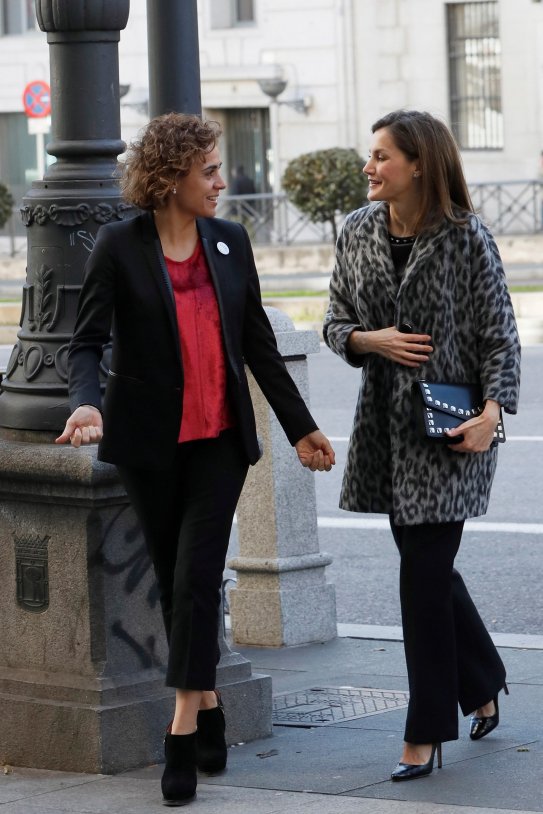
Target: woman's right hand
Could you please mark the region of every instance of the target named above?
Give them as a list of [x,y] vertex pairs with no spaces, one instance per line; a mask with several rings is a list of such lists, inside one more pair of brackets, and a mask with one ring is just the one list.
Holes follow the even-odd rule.
[[431,337],[425,334],[402,333],[393,326],[388,328],[372,331],[361,331],[355,330],[349,335],[348,346],[350,351],[355,354],[376,353],[390,360],[408,367],[415,368],[428,361],[429,355],[433,351],[433,347],[429,344]]
[[80,405],[67,420],[63,433],[59,437],[55,439],[55,443],[60,444],[70,441],[71,445],[77,448],[84,444],[96,443],[101,440],[103,432],[103,426],[102,415],[98,409],[90,405]]

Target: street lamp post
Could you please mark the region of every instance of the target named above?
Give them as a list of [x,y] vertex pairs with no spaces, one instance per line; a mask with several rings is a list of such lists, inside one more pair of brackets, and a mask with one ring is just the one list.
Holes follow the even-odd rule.
[[129,0],[46,0],[36,0],[36,12],[40,28],[46,32],[50,50],[52,138],[46,150],[57,159],[25,195],[22,216],[27,229],[27,276],[23,291],[21,327],[3,379],[0,400],[0,427],[18,431],[60,431],[68,416],[67,350],[73,329],[85,261],[94,243],[98,228],[105,222],[125,218],[130,208],[122,204],[117,181],[117,157],[126,147],[120,137],[118,41],[128,19]]
[[274,210],[273,214],[274,232],[274,242],[279,243],[284,233],[284,226],[280,198],[282,190],[281,184],[280,161],[279,103],[277,98],[286,88],[288,82],[279,77],[258,80],[260,88],[269,98],[270,134],[272,161],[272,188],[274,196]]

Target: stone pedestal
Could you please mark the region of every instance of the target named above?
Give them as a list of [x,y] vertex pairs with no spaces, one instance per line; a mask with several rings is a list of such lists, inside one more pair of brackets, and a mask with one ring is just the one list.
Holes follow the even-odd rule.
[[[56,448],[47,433],[26,433],[26,440],[6,440],[0,440],[0,601],[0,763],[69,771],[111,773],[163,760],[163,733],[173,711],[173,690],[163,686],[167,649],[153,573],[138,525],[113,466],[97,462],[94,448]],[[248,740],[270,734],[271,679],[252,675],[249,662],[223,645],[223,657],[219,671],[229,719],[228,742]],[[49,443],[32,442],[34,436]]]
[[[237,644],[269,646],[294,645],[331,639],[337,635],[334,587],[325,581],[325,567],[331,563],[331,557],[319,552],[314,474],[302,468],[294,451],[254,379],[250,375],[250,386],[257,419],[257,428],[264,447],[263,458],[250,472],[237,509],[239,544],[239,556],[229,561],[228,566],[237,571],[237,586],[229,591],[233,638]],[[314,331],[296,331],[290,318],[276,309],[268,308],[267,312],[275,332],[279,349],[290,373],[308,404],[307,353],[319,352],[319,338]]]
[[231,651],[226,642],[224,628],[219,638],[221,657],[217,672],[217,685],[220,689],[222,700],[224,704],[227,724],[226,739],[229,745],[271,736],[272,732],[272,680],[270,676],[252,673],[251,662],[239,653]]

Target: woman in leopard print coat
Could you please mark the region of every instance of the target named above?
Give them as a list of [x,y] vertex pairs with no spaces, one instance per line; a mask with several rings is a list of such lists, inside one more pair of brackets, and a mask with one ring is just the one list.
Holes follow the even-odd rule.
[[[500,408],[515,414],[519,390],[520,344],[499,253],[492,236],[472,209],[456,144],[446,126],[428,114],[415,111],[395,111],[374,124],[372,147],[364,172],[369,176],[369,205],[348,215],[338,240],[324,331],[325,343],[348,363],[363,370],[339,506],[350,511],[387,513],[401,557],[400,594],[410,692],[403,757],[392,775],[394,780],[411,779],[432,772],[435,746],[458,737],[457,704],[466,715],[474,711],[469,735],[475,739],[488,734],[498,723],[497,694],[505,686],[505,669],[454,565],[465,519],[486,513],[497,457],[497,448],[492,442]],[[420,437],[412,419],[412,385],[417,379],[482,383],[485,411],[450,433],[455,445],[435,444]]]

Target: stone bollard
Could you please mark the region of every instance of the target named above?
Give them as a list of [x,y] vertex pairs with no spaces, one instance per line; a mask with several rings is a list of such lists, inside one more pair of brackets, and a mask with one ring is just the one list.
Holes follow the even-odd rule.
[[[228,566],[237,571],[237,584],[230,592],[230,606],[233,641],[239,644],[269,646],[294,645],[331,639],[337,635],[334,587],[325,581],[325,567],[331,563],[331,557],[319,552],[314,474],[302,468],[280,425],[250,373],[251,394],[255,408],[259,437],[263,440],[264,452],[262,460],[251,469],[237,508],[239,555],[228,562]],[[296,331],[290,318],[276,308],[266,308],[283,358],[304,399],[308,402],[308,378],[306,354],[319,352],[319,337],[315,331]]]

